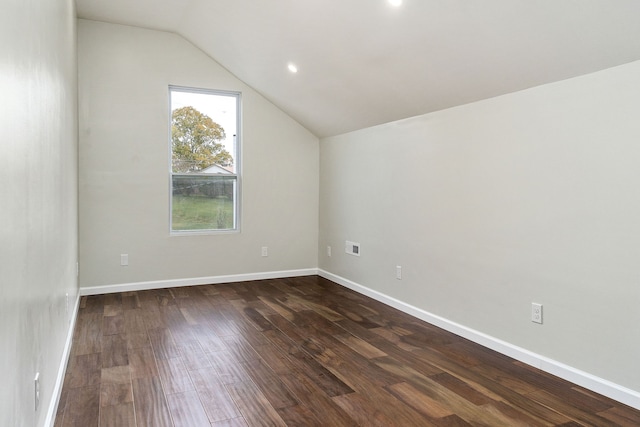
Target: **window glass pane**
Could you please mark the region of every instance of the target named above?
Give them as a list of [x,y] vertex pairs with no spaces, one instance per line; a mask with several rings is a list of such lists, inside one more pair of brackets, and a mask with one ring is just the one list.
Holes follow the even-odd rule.
[[236,180],[235,176],[172,175],[172,230],[176,231],[199,230],[230,230],[235,228],[235,218]]
[[225,95],[203,92],[182,91],[173,89],[171,93],[171,109],[172,171],[176,173],[199,172],[213,166],[220,166],[232,173],[236,173],[236,144],[237,126],[236,107],[237,97],[233,95]]

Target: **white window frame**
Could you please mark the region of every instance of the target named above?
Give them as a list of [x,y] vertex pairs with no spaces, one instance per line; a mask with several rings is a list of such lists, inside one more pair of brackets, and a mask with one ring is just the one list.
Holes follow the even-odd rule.
[[[241,190],[242,186],[241,182],[242,170],[241,150],[242,144],[242,96],[241,92],[210,89],[181,86],[173,85],[169,85],[168,96],[168,107],[169,111],[168,128],[168,166],[169,172],[168,176],[169,186],[169,231],[171,236],[182,236],[210,234],[231,234],[240,232],[241,216]],[[173,230],[173,176],[193,176],[193,177],[204,176],[220,177],[220,174],[210,173],[191,173],[189,174],[173,172],[172,163],[173,156],[171,128],[172,116],[172,103],[171,99],[173,91],[180,92],[189,92],[199,94],[236,97],[236,124],[234,161],[235,169],[235,173],[222,175],[226,178],[235,178],[235,185],[233,197],[234,210],[233,228],[229,229],[211,229],[177,230]]]

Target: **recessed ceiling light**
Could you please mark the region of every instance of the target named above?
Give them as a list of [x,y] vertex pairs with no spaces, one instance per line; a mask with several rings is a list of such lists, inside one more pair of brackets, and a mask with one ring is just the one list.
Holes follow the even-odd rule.
[[293,73],[297,73],[298,71],[298,69],[296,65],[292,63],[289,63],[287,67],[288,67],[289,71]]
[[389,4],[390,4],[395,7],[397,7],[401,5],[402,4],[402,0],[388,0]]

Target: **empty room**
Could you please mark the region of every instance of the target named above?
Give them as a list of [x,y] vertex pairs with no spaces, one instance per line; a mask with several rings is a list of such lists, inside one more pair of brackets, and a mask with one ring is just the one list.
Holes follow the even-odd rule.
[[0,209],[0,427],[8,426],[640,426],[640,107],[640,3],[634,0],[487,0],[352,0],[348,1],[166,0],[0,0],[0,87],[3,98]]

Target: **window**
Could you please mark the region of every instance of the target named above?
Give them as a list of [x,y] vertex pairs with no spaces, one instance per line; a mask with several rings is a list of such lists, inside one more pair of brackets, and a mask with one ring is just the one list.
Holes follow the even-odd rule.
[[178,87],[170,86],[170,177],[171,195],[170,222],[171,232],[233,231],[238,229],[239,208],[238,203],[239,197],[240,93]]

